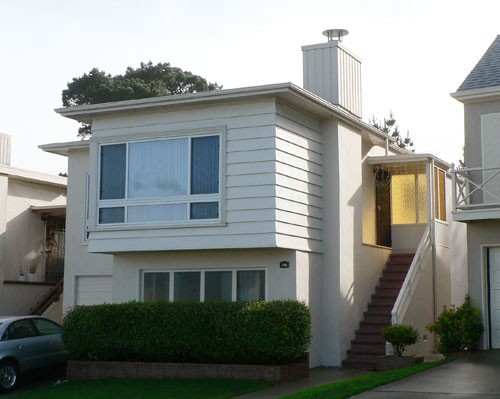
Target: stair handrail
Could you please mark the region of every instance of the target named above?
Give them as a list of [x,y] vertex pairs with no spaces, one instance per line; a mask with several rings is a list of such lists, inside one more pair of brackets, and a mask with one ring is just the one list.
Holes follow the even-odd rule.
[[401,323],[409,306],[419,280],[420,275],[425,265],[423,261],[431,245],[431,234],[429,225],[427,225],[418,246],[401,288],[398,295],[392,310],[391,311],[391,321],[392,325]]
[[29,315],[42,315],[45,310],[47,310],[50,305],[58,300],[60,296],[63,292],[63,283],[64,279],[62,277],[42,298],[39,303],[37,303],[34,307],[30,309]]

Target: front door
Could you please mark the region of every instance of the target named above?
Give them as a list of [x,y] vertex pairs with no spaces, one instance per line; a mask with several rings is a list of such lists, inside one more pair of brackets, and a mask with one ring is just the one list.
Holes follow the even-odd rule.
[[390,192],[390,176],[389,172],[381,169],[379,169],[375,172],[376,182],[376,221],[377,241],[377,245],[380,245],[388,247],[392,247],[391,232],[391,215]]
[[488,252],[489,286],[490,325],[491,343],[491,348],[493,349],[500,348],[500,248],[490,248]]

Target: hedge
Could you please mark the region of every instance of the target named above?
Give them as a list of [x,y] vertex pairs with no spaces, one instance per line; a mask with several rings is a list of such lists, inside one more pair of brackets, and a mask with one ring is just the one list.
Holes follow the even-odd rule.
[[64,317],[63,330],[63,342],[74,358],[81,360],[215,363],[261,364],[283,364],[295,361],[302,357],[310,342],[310,311],[304,303],[290,300],[275,300],[264,302],[217,302],[195,303],[168,302],[108,304],[87,306],[76,306]]

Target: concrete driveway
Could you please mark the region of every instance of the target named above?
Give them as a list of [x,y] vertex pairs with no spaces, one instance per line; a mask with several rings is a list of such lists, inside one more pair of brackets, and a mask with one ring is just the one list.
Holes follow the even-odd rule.
[[424,399],[475,399],[500,399],[500,350],[492,350],[477,353],[411,376],[403,380],[385,385],[352,397],[359,399]]

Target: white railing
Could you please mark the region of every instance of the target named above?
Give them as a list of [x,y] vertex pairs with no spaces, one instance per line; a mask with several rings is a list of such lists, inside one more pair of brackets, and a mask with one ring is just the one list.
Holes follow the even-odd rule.
[[453,182],[453,189],[454,211],[468,211],[477,209],[500,208],[500,167],[476,167],[474,168],[468,168],[452,170]]
[[394,324],[402,323],[417,287],[421,275],[425,265],[425,259],[427,255],[432,247],[432,243],[430,229],[429,225],[427,225],[416,251],[414,257],[399,293],[391,313],[391,323]]

